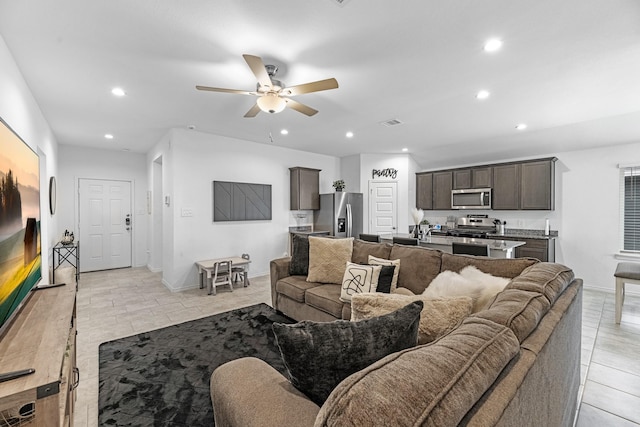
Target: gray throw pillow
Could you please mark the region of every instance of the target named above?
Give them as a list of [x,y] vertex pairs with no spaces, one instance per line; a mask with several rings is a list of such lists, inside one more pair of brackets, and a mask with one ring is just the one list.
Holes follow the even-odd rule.
[[416,345],[420,314],[424,304],[420,300],[409,304],[391,313],[377,317],[356,322],[340,320],[332,322],[320,322],[304,321],[290,325],[273,323],[273,331],[291,382],[295,387],[304,393],[315,403],[321,406],[335,387],[344,379],[388,355]]
[[308,236],[304,235],[294,234],[292,236],[292,257],[291,257],[289,273],[291,275],[302,275],[306,276],[308,274],[309,260],[309,245]]

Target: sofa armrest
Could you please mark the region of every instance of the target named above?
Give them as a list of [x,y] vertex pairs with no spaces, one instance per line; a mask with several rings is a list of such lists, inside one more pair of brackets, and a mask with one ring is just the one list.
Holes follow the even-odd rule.
[[271,260],[270,265],[270,281],[271,285],[272,307],[278,309],[277,305],[276,284],[282,278],[290,276],[289,272],[290,270],[291,257],[286,257],[282,258]]
[[215,426],[220,427],[229,427],[234,426],[247,427],[258,426],[262,427],[301,426],[313,426],[320,408],[299,391],[282,375],[272,367],[260,359],[248,357],[235,360],[222,365],[213,372],[210,385],[211,395],[214,411]]

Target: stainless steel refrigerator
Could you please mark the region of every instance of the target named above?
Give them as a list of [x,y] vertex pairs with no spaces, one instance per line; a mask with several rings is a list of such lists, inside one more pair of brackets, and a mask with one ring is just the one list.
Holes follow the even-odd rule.
[[332,236],[339,237],[354,237],[358,238],[363,229],[363,195],[360,193],[336,192],[328,194],[320,194],[320,209],[314,211],[314,231],[329,231]]

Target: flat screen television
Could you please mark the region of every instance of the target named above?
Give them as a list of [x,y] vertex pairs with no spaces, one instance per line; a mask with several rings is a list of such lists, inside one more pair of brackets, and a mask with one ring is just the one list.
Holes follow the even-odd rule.
[[41,281],[41,248],[40,227],[41,223],[40,206],[40,186],[39,157],[10,127],[4,120],[0,117],[0,337],[2,337],[13,319],[30,296],[33,289]]

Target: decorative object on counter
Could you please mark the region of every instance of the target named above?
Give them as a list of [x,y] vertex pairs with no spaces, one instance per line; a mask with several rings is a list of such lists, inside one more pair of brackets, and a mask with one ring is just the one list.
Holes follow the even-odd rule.
[[372,179],[374,179],[377,177],[386,177],[394,179],[398,178],[397,177],[398,170],[394,168],[387,168],[382,170],[374,169],[372,171]]
[[422,221],[424,217],[424,212],[422,209],[418,209],[414,207],[411,211],[415,226],[413,230],[413,233],[414,237],[418,238],[420,233],[420,224]]
[[342,192],[343,190],[346,186],[344,180],[341,179],[339,180],[334,181],[332,185],[337,192]]
[[74,239],[74,235],[73,232],[69,232],[68,230],[65,230],[64,234],[61,240],[61,243],[64,245],[69,245],[73,244]]
[[550,222],[548,218],[546,219],[545,220],[545,226],[544,233],[545,235],[549,235],[550,233]]
[[500,235],[504,235],[506,222],[505,220],[504,222],[498,219],[495,219],[493,222],[496,227],[496,233]]

